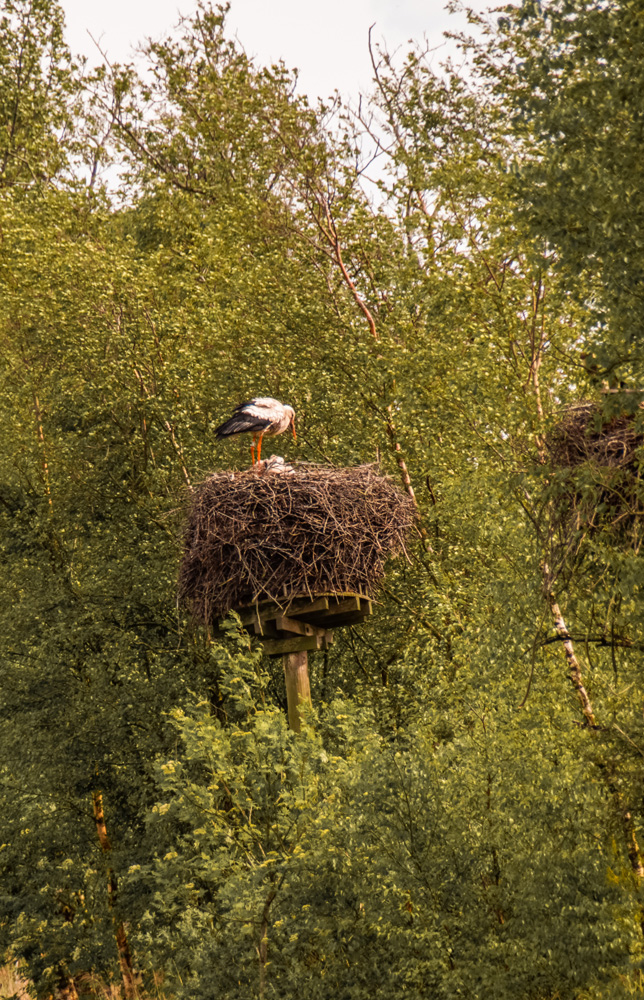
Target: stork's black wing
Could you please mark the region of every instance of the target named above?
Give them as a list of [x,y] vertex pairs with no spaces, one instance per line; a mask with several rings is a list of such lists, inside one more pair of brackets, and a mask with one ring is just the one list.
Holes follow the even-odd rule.
[[215,431],[216,438],[221,438],[245,432],[254,431],[261,432],[271,425],[271,419],[261,418],[251,413],[245,412],[236,412],[231,418],[218,427]]

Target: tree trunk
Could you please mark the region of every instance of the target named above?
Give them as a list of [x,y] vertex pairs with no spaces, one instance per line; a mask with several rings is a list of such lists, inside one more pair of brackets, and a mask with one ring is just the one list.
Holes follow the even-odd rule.
[[[119,959],[119,963],[124,990],[126,1000],[137,1000],[138,994],[130,949],[124,924],[115,918],[115,934]],[[112,846],[107,831],[104,812],[102,792],[96,790],[93,794],[93,809],[98,838],[104,854],[108,855],[111,851]],[[109,907],[113,912],[116,901],[117,883],[116,876],[113,870],[108,868],[108,901]]]
[[[598,729],[592,704],[584,683],[581,665],[575,653],[574,646],[557,600],[550,583],[550,571],[548,563],[544,561],[542,565],[545,592],[555,627],[561,640],[569,670],[570,679],[575,690],[587,725],[591,731]],[[644,867],[635,831],[635,825],[630,810],[623,802],[616,778],[614,764],[602,764],[601,766],[623,827],[629,860],[634,874],[640,878],[644,877]]]

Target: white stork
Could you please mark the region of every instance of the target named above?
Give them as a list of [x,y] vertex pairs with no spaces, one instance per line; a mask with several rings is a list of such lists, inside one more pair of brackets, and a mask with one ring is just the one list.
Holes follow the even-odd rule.
[[215,431],[215,437],[220,438],[247,432],[252,433],[251,456],[252,464],[255,465],[255,443],[257,443],[257,463],[261,458],[261,445],[263,436],[276,436],[291,427],[294,440],[296,437],[293,408],[269,397],[258,397],[236,407],[231,418],[218,427]]

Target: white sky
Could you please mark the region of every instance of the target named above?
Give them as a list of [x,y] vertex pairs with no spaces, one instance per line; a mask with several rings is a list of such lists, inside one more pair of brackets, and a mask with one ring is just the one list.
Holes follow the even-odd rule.
[[[450,16],[444,8],[444,0],[324,0],[316,3],[305,0],[232,0],[227,32],[237,36],[247,53],[265,65],[282,58],[290,69],[298,67],[300,87],[312,99],[329,96],[336,88],[346,97],[354,97],[369,86],[371,71],[367,43],[369,26],[375,22],[373,37],[375,41],[385,40],[390,51],[412,39],[422,41],[425,36],[432,49],[437,47],[436,64],[455,51],[453,44],[445,45],[441,34],[446,30],[461,30],[466,27],[465,15]],[[178,21],[180,14],[189,15],[196,7],[193,0],[62,0],[67,26],[67,41],[74,53],[87,55],[93,63],[100,60],[88,32],[97,40],[112,62],[132,60],[135,47],[147,37],[158,38],[168,33]],[[485,0],[469,0],[469,6],[482,11],[493,5]]]

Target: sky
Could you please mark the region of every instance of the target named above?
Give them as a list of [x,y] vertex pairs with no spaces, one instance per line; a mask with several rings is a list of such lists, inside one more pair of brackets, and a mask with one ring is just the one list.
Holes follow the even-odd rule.
[[[268,64],[283,59],[287,66],[299,69],[299,89],[307,93],[311,99],[330,96],[337,88],[345,98],[355,99],[360,91],[369,87],[371,69],[368,48],[368,30],[373,23],[373,40],[385,40],[390,51],[405,45],[409,39],[428,42],[437,64],[456,50],[453,44],[446,44],[441,34],[446,30],[463,30],[467,23],[464,15],[452,16],[444,9],[444,0],[325,0],[321,3],[308,3],[304,0],[232,0],[227,29],[260,64]],[[196,6],[192,0],[62,0],[67,26],[67,41],[74,53],[88,56],[93,63],[101,60],[90,33],[113,63],[131,60],[137,45],[147,38],[157,39],[167,34],[183,15],[190,15]],[[482,0],[470,0],[469,5],[480,12],[492,5]]]

